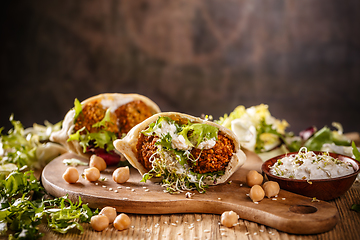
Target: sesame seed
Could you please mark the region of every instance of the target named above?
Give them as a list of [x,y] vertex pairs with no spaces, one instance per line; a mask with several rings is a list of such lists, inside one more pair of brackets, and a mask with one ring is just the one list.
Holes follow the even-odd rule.
[[219,198],[217,199],[220,201],[223,199]]
[[210,230],[204,230],[204,233],[210,233]]
[[130,190],[133,192],[135,192],[135,189]]
[[117,190],[113,191],[116,193],[119,191]]
[[272,200],[278,200],[276,198],[272,198]]
[[145,192],[149,192],[149,189],[145,189]]
[[259,204],[259,202],[254,202],[255,204]]
[[103,189],[104,188],[108,187],[106,185],[102,185]]
[[98,182],[96,182],[95,184],[97,187],[98,183]]
[[131,187],[126,187],[126,189],[131,189]]
[[244,186],[242,185],[244,184],[240,184],[240,187]]
[[282,200],[286,200],[286,198],[282,198]]
[[109,187],[109,191],[112,191],[114,189],[110,188]]
[[122,189],[122,187],[120,186],[117,187],[118,189]]

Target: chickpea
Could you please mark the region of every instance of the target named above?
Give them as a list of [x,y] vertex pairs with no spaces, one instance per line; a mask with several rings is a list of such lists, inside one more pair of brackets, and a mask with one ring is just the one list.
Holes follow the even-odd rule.
[[251,187],[255,185],[261,185],[263,181],[263,176],[255,170],[251,170],[251,172],[250,170],[246,176],[246,181],[248,186]]
[[265,194],[264,190],[263,189],[260,185],[255,185],[250,189],[250,193],[249,195],[253,202],[257,202],[262,200],[264,198]]
[[115,219],[113,223],[114,227],[118,230],[124,230],[128,228],[129,228],[130,224],[131,224],[131,220],[126,214],[122,213],[118,215]]
[[107,216],[103,215],[96,215],[91,217],[90,224],[93,229],[97,231],[102,231],[106,228],[107,228],[109,224],[109,220]]
[[94,154],[90,157],[90,161],[89,166],[91,167],[95,167],[101,171],[105,170],[107,166],[105,160],[102,158]]
[[117,215],[116,209],[112,207],[106,206],[108,207],[104,207],[100,212],[99,215],[104,215],[108,217],[109,223],[113,223],[113,222]]
[[65,181],[69,183],[75,183],[77,182],[79,178],[79,174],[76,168],[74,167],[68,167],[62,176]]
[[279,184],[277,182],[273,181],[268,181],[263,184],[263,188],[265,192],[265,195],[269,198],[273,197],[279,194],[280,188]]
[[130,177],[130,173],[129,168],[127,165],[126,167],[122,167],[118,168],[114,171],[112,176],[114,181],[117,183],[125,183]]
[[86,179],[91,182],[96,181],[100,178],[100,171],[95,167],[92,167],[88,168],[84,170],[84,174]]
[[221,218],[221,224],[229,228],[229,227],[233,227],[238,221],[239,216],[233,211],[226,211],[222,213]]

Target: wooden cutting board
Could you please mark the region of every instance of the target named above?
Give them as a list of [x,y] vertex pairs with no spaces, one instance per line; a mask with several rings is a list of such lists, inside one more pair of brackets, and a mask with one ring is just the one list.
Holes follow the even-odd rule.
[[[303,234],[314,234],[329,231],[336,225],[339,215],[336,207],[324,201],[314,201],[310,198],[282,190],[276,198],[265,198],[257,204],[252,202],[247,195],[251,189],[245,185],[245,175],[251,168],[260,172],[262,160],[255,154],[246,150],[247,161],[231,178],[228,183],[209,187],[205,193],[201,194],[196,191],[192,191],[192,198],[187,198],[185,193],[175,194],[165,193],[160,185],[152,182],[140,183],[141,175],[132,167],[130,179],[125,184],[117,184],[112,179],[112,173],[116,167],[110,167],[101,173],[101,178],[106,178],[106,181],[89,182],[81,177],[77,183],[69,184],[62,179],[62,175],[68,166],[62,163],[64,159],[76,158],[87,162],[87,160],[71,153],[67,153],[55,159],[44,168],[42,175],[42,183],[48,193],[56,197],[60,197],[67,194],[72,201],[77,201],[79,197],[92,208],[102,208],[106,206],[111,206],[116,208],[118,212],[141,214],[162,214],[185,213],[204,213],[221,214],[225,211],[233,210],[243,219],[269,226],[288,233]],[[80,175],[87,166],[76,166]]]

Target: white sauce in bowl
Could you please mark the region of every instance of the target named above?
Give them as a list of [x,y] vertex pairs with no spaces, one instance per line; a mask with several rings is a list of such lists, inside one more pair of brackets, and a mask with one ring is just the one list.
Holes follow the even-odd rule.
[[307,180],[322,179],[328,179],[344,176],[355,172],[351,164],[341,161],[332,157],[328,153],[320,154],[318,155],[311,151],[307,151],[306,147],[302,147],[297,154],[288,155],[277,161],[274,165],[270,167],[270,173],[276,176],[287,178]]

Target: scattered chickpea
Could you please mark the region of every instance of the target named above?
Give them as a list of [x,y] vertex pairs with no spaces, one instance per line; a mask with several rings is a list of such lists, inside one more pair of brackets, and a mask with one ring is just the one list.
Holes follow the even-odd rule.
[[265,193],[263,189],[260,185],[255,185],[251,187],[250,191],[249,196],[252,200],[254,202],[258,202],[260,201],[264,198],[265,194]]
[[102,209],[99,214],[100,215],[104,215],[108,217],[109,223],[113,223],[113,222],[117,215],[116,209],[112,207],[107,206],[107,207],[102,208]]
[[95,167],[100,171],[101,171],[105,170],[107,166],[105,160],[102,158],[94,154],[90,157],[90,161],[89,166],[91,167]]
[[273,181],[268,181],[263,184],[263,188],[265,192],[265,196],[267,196],[269,198],[273,197],[279,194],[280,188],[279,184],[277,182]]
[[125,167],[120,167],[118,168],[114,171],[112,176],[114,181],[117,183],[124,183],[130,178],[130,174],[129,167],[127,166]]
[[94,215],[96,216],[92,216],[90,222],[92,228],[97,231],[102,231],[107,228],[109,224],[109,220],[107,216],[103,215]]
[[233,211],[226,211],[222,213],[221,218],[221,224],[227,227],[233,227],[238,221],[239,216]]
[[246,181],[248,186],[251,187],[255,185],[261,185],[263,181],[263,176],[255,170],[251,170],[251,172],[250,170],[246,176]]
[[68,167],[64,173],[63,176],[62,176],[65,181],[69,183],[75,183],[77,182],[79,178],[79,174],[76,168],[74,167]]
[[100,171],[95,167],[92,167],[88,168],[84,170],[84,174],[86,179],[91,182],[96,181],[100,178]]
[[131,220],[126,214],[122,213],[118,215],[115,219],[113,223],[114,227],[118,230],[124,230],[128,228],[129,228],[130,224],[131,224]]

